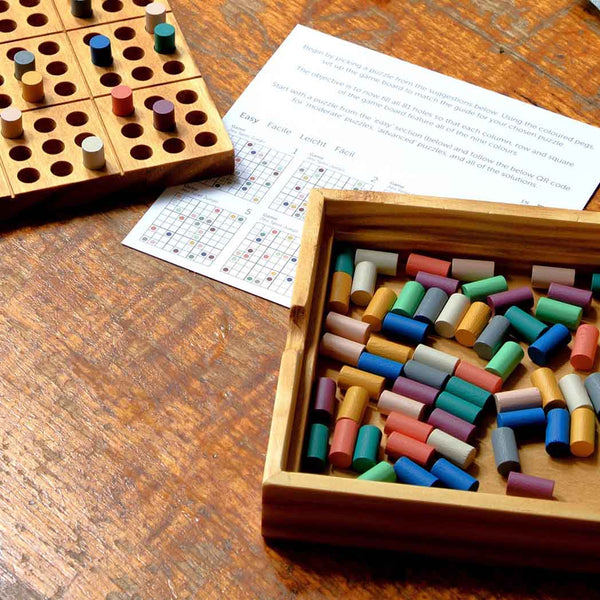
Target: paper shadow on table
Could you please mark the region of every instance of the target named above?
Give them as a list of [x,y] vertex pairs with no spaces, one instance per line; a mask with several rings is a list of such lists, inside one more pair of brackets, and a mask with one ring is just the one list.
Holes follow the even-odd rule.
[[160,195],[160,190],[149,189],[135,192],[124,190],[89,201],[83,200],[79,202],[64,202],[59,198],[45,202],[23,207],[13,207],[5,210],[0,208],[0,233],[12,231],[25,227],[35,227],[50,223],[96,214],[107,213],[114,210],[134,205],[145,205],[154,201]]
[[[330,546],[297,541],[266,540],[268,554],[279,579],[290,589],[295,591],[318,586],[329,590],[335,588],[338,592],[330,597],[340,597],[351,591],[354,597],[389,597],[390,587],[395,591],[394,598],[443,598],[449,600],[459,600],[467,598],[507,598],[523,600],[549,600],[600,599],[597,578],[593,575],[508,566],[490,566],[390,551]],[[403,590],[412,590],[411,595],[405,596]],[[364,596],[358,594],[359,589],[364,591]]]

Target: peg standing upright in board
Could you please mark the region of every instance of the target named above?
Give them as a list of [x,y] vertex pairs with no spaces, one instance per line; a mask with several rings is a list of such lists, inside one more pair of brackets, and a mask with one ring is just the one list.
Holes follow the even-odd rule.
[[38,103],[43,101],[45,93],[44,92],[44,87],[42,75],[36,71],[29,71],[24,73],[21,79],[22,85],[22,96],[25,101],[32,103]]
[[133,93],[131,87],[124,85],[118,85],[111,90],[112,106],[113,113],[118,116],[130,116],[134,111]]
[[105,164],[105,159],[104,144],[101,138],[94,136],[88,136],[83,141],[81,145],[83,157],[83,163],[86,168],[93,170],[100,170],[104,168]]
[[174,105],[171,101],[162,99],[154,103],[152,108],[153,112],[153,126],[159,131],[167,132],[175,129],[175,109]]
[[19,137],[23,134],[22,115],[21,111],[13,107],[9,107],[0,112],[1,133],[4,138],[9,139],[14,139]]
[[152,2],[145,7],[145,26],[147,33],[154,34],[156,26],[166,22],[166,6],[160,2]]
[[14,75],[17,80],[21,81],[24,74],[30,71],[35,71],[36,65],[34,54],[26,50],[21,50],[16,52],[13,58],[14,66]]
[[98,34],[92,37],[89,43],[91,54],[91,60],[93,64],[97,66],[108,67],[112,65],[113,59],[110,39],[106,36]]
[[156,52],[160,54],[172,54],[176,51],[175,38],[175,30],[174,26],[168,23],[162,23],[157,25],[154,29],[155,44],[154,47]]
[[92,0],[71,0],[70,7],[71,5],[71,13],[75,18],[90,19],[93,15],[92,4]]

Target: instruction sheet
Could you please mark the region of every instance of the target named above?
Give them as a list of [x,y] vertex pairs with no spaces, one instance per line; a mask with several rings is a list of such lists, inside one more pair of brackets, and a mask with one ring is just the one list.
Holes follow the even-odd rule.
[[308,193],[314,188],[387,191],[577,209],[583,209],[599,183],[600,129],[298,25],[224,117],[236,151],[234,175],[182,185],[166,190],[122,242],[130,247],[289,307]]

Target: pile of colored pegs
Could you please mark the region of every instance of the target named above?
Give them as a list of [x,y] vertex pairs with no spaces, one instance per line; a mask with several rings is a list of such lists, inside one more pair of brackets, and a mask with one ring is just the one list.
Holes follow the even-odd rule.
[[[600,274],[593,275],[590,290],[575,287],[575,269],[538,265],[532,266],[531,285],[509,289],[506,277],[496,274],[494,261],[457,258],[449,261],[413,253],[408,256],[405,267],[407,280],[398,293],[387,284],[377,287],[378,277],[396,277],[400,256],[396,253],[340,245],[334,259],[324,329],[318,353],[341,364],[337,378],[319,377],[316,383],[304,453],[304,470],[323,473],[328,467],[356,471],[361,479],[477,491],[480,482],[468,472],[477,454],[475,440],[479,423],[487,411],[497,411],[497,426],[491,433],[497,472],[507,479],[507,494],[551,499],[554,495],[554,481],[521,472],[517,439],[545,438],[545,449],[551,458],[591,456],[595,449],[596,416],[600,411],[600,373],[589,374],[584,382],[576,372],[557,379],[550,366],[568,355],[572,368],[581,372],[594,369],[599,333],[596,325],[582,322],[585,311],[590,308],[594,292],[600,291]],[[452,339],[488,363],[482,368],[428,345],[436,336]],[[531,387],[502,391],[526,354],[537,367],[530,375]],[[383,431],[365,416],[375,410],[386,419]],[[359,319],[348,316],[351,306],[365,307]],[[536,304],[532,288],[547,291]]]

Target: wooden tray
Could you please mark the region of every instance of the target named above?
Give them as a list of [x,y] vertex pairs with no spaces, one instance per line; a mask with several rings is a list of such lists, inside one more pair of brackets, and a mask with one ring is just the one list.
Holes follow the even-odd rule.
[[[320,475],[299,472],[313,384],[317,375],[336,377],[341,364],[318,357],[318,346],[329,279],[333,240],[349,241],[357,246],[401,252],[399,278],[379,278],[378,282],[399,289],[405,279],[403,265],[409,252],[419,251],[443,258],[462,257],[487,258],[497,261],[497,273],[506,275],[511,287],[528,284],[532,263],[577,267],[578,281],[589,286],[590,273],[600,269],[600,215],[584,212],[403,195],[315,190],[310,197],[291,308],[287,343],[282,358],[263,481],[263,536],[383,548],[509,564],[548,566],[580,570],[599,570],[600,561],[600,483],[597,451],[590,459],[550,459],[541,440],[533,440],[520,448],[523,472],[556,479],[555,502],[505,496],[505,481],[495,470],[489,432],[495,419],[492,414],[482,427],[475,474],[482,485],[478,493],[357,480],[349,470]],[[435,337],[434,346],[481,366],[485,366],[472,349]],[[503,389],[530,387],[529,373],[535,366],[526,358]],[[572,371],[566,354],[553,364],[558,376]],[[371,404],[365,422],[383,425]],[[598,322],[596,300],[585,321]],[[352,316],[359,316],[362,310],[353,309]]]

